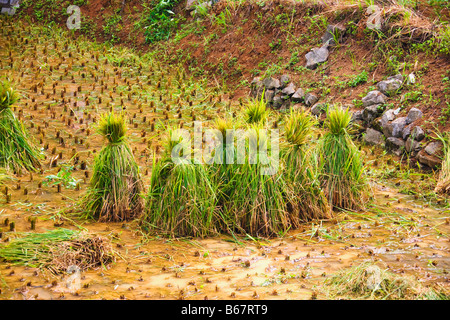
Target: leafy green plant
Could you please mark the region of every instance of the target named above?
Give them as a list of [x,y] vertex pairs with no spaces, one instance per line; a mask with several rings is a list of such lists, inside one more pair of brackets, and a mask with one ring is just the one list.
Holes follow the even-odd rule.
[[167,40],[170,36],[179,23],[179,19],[175,17],[175,13],[172,11],[173,7],[181,0],[160,0],[157,5],[153,7],[150,11],[146,20],[145,25],[145,33],[144,31],[145,38],[147,43],[152,43],[163,40]]
[[231,21],[231,17],[232,19],[231,13],[228,8],[225,8],[223,12],[222,10],[218,15],[216,15],[213,21],[216,24],[222,27],[222,33],[226,33],[228,28],[228,25]]
[[75,167],[65,164],[60,167],[60,169],[56,175],[49,175],[44,178],[47,179],[43,181],[43,185],[50,186],[48,185],[52,186],[60,184],[67,188],[75,188],[77,185],[81,180],[78,180],[73,177],[72,178],[72,173]]
[[208,2],[202,2],[192,5],[193,9],[191,12],[191,15],[196,18],[203,18],[207,16],[208,15],[209,7],[207,3]]
[[352,77],[347,83],[349,87],[355,87],[359,85],[359,84],[366,83],[368,79],[368,75],[367,71],[362,71],[362,72]]
[[108,17],[105,21],[105,25],[103,26],[103,30],[105,34],[109,36],[112,43],[116,43],[120,40],[118,34],[122,29],[123,27],[121,23],[122,21],[122,17],[121,15],[116,13]]

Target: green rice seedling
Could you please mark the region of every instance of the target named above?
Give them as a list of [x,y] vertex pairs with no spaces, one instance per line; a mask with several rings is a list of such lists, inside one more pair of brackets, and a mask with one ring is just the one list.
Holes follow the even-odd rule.
[[6,168],[18,172],[22,167],[29,171],[36,171],[41,167],[40,160],[42,157],[38,149],[34,146],[33,146],[23,125],[15,116],[11,109],[11,105],[18,101],[19,97],[16,91],[11,86],[9,82],[5,81],[0,82],[0,167]]
[[171,236],[203,237],[219,233],[223,224],[223,220],[217,206],[216,188],[210,179],[205,165],[194,163],[190,161],[173,161],[172,154],[183,157],[188,156],[183,154],[179,147],[183,147],[183,144],[190,144],[190,141],[182,140],[175,131],[169,130],[162,157],[157,163],[154,156],[149,189],[146,202],[145,215],[141,221],[144,228],[162,231]]
[[87,193],[81,203],[85,218],[92,218],[102,221],[123,221],[132,219],[138,216],[142,213],[144,205],[141,195],[143,192],[143,184],[140,177],[139,168],[129,147],[126,140],[126,122],[123,115],[117,115],[113,113],[109,113],[102,116],[99,122],[98,131],[101,134],[108,140],[108,144],[104,146],[94,160],[93,173]]
[[450,195],[450,133],[447,132],[442,135],[438,134],[438,139],[443,143],[444,149],[443,147],[444,155],[442,161],[441,169],[438,180],[435,190],[436,193]]
[[264,123],[268,116],[268,111],[266,108],[266,103],[264,99],[264,95],[262,95],[262,96],[259,100],[252,98],[247,102],[247,106],[245,110],[245,121],[250,124],[257,123]]
[[409,277],[397,275],[387,270],[384,270],[370,262],[365,262],[361,264],[347,269],[341,270],[325,281],[324,290],[333,298],[384,300],[413,300],[440,299],[447,300],[448,296],[443,292],[437,291],[431,288],[424,287],[420,282]]
[[[223,162],[214,165],[212,171],[219,190],[219,197],[229,231],[237,231],[244,234],[267,237],[280,235],[286,232],[292,227],[298,226],[298,219],[289,213],[286,198],[288,189],[280,168],[273,174],[262,174],[263,170],[270,166],[276,167],[280,164],[270,155],[272,146],[268,144],[267,155],[263,155],[259,153],[251,154],[251,150],[259,150],[259,145],[267,143],[268,137],[260,125],[253,125],[248,128],[248,137],[238,136],[234,139],[223,144]],[[245,152],[243,158],[239,159],[237,146],[243,141]]]
[[18,238],[13,239],[8,243],[0,246],[0,258],[11,263],[26,266],[40,268],[46,268],[56,274],[63,272],[71,265],[76,265],[83,270],[107,265],[115,260],[114,253],[110,244],[107,240],[101,237],[89,235],[81,232],[63,228],[40,233],[28,232],[22,233],[18,233]]
[[319,150],[320,159],[319,163],[320,173],[320,179],[322,187],[329,202],[333,207],[354,210],[362,209],[367,198],[366,190],[367,186],[365,178],[363,174],[364,169],[360,153],[352,141],[346,129],[350,122],[351,116],[348,110],[337,107],[329,109],[327,113],[326,126],[328,130],[321,140]]
[[307,142],[311,140],[312,130],[315,120],[306,110],[302,109],[298,111],[292,111],[286,117],[284,129],[287,142],[283,148],[283,161],[285,165],[285,174],[292,190],[293,197],[292,202],[292,208],[299,212],[299,218],[303,221],[318,219],[326,219],[331,218],[331,209],[320,185],[317,158],[317,154],[310,149],[308,149]]

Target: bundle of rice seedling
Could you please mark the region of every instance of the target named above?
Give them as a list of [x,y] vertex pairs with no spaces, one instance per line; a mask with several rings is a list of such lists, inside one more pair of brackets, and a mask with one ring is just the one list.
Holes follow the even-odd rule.
[[183,236],[202,237],[220,232],[223,221],[217,206],[216,191],[204,164],[195,164],[190,161],[173,161],[172,155],[184,157],[189,155],[183,155],[179,147],[190,143],[190,141],[183,141],[174,131],[169,130],[164,153],[158,162],[154,159],[145,211],[145,215],[142,219],[142,224],[145,229],[151,228],[165,232],[171,236]]
[[443,144],[443,149],[444,155],[442,161],[441,169],[438,181],[435,190],[436,193],[450,195],[450,133],[447,132],[442,135],[438,135],[438,139],[439,138]]
[[83,199],[81,204],[86,218],[94,218],[100,221],[120,221],[129,220],[134,218],[141,214],[144,206],[141,195],[143,191],[143,184],[140,177],[139,168],[129,147],[126,141],[126,135],[127,129],[124,116],[110,113],[102,116],[99,122],[98,132],[108,140],[108,144],[104,146],[94,160],[93,173],[87,193]]
[[363,165],[360,153],[352,141],[346,129],[350,122],[351,116],[348,109],[336,108],[330,108],[327,113],[326,126],[328,130],[321,140],[319,150],[320,162],[320,178],[323,190],[329,202],[333,207],[358,210],[364,208],[364,204],[367,197],[366,188],[367,184],[363,172]]
[[110,242],[105,238],[67,229],[57,229],[42,233],[18,233],[18,238],[12,240],[7,244],[0,246],[0,258],[11,263],[32,267],[48,269],[56,274],[66,271],[69,266],[76,265],[82,270],[104,266],[116,260]]
[[[298,225],[298,219],[289,213],[286,200],[288,188],[281,173],[278,160],[271,156],[271,145],[268,141],[267,133],[261,131],[262,127],[258,126],[251,126],[247,132],[248,136],[237,136],[235,141],[230,141],[223,145],[223,160],[221,164],[215,164],[212,171],[219,187],[220,203],[223,209],[230,231],[236,231],[254,236],[270,237],[284,233],[292,227]],[[267,154],[259,153],[259,145],[267,144]],[[275,170],[274,174],[261,174],[270,167]],[[245,150],[240,150],[239,145]],[[240,155],[242,151],[246,153]]]
[[38,149],[32,145],[23,124],[17,119],[11,109],[11,105],[18,101],[19,96],[11,86],[9,82],[5,81],[0,83],[0,166],[17,172],[22,168],[24,168],[29,171],[35,171],[39,169],[41,165],[40,164],[41,155]]
[[400,299],[404,300],[431,299],[448,299],[448,296],[441,290],[436,290],[422,286],[421,283],[407,276],[400,276],[388,271],[382,269],[370,262],[364,262],[362,264],[346,269],[340,271],[325,281],[324,288],[332,298],[365,299],[392,300]]
[[306,221],[316,219],[326,219],[331,218],[331,209],[320,185],[317,158],[317,154],[312,150],[308,150],[306,144],[311,138],[312,130],[315,120],[306,110],[302,109],[298,111],[292,111],[286,118],[284,129],[287,142],[283,149],[283,161],[285,165],[285,169],[286,177],[289,182],[294,198],[291,200],[293,209],[298,211],[300,220]]
[[247,101],[247,106],[245,110],[245,121],[250,124],[257,123],[263,123],[266,119],[268,115],[268,112],[266,108],[266,103],[263,96],[258,100],[259,99],[250,98],[248,102]]

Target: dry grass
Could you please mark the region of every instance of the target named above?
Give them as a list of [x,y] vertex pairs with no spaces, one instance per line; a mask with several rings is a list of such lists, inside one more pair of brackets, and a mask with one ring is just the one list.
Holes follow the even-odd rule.
[[101,267],[111,263],[115,261],[115,255],[109,240],[103,237],[91,234],[84,233],[67,229],[57,229],[42,233],[19,233],[18,238],[11,240],[8,244],[0,246],[0,257],[6,261],[16,264],[47,269],[53,273],[58,274],[66,271],[69,266],[76,265],[82,270]]
[[448,132],[442,135],[438,135],[444,146],[444,155],[442,163],[442,167],[439,176],[438,182],[435,189],[435,193],[450,195],[450,134]]
[[326,280],[324,287],[331,298],[383,300],[448,300],[448,295],[441,290],[435,290],[424,286],[419,282],[410,277],[402,276],[397,275],[387,270],[382,269],[370,262],[365,262],[357,266],[342,270]]

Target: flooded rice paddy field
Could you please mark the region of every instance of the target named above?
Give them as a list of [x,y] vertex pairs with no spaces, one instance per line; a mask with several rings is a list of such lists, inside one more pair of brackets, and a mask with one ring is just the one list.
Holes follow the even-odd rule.
[[[219,115],[239,110],[239,101],[233,101],[215,85],[189,77],[183,69],[159,64],[158,58],[151,55],[140,56],[125,48],[109,47],[72,39],[64,33],[0,20],[0,77],[7,76],[23,96],[13,109],[46,157],[41,172],[32,174],[20,172],[7,184],[11,199],[7,204],[4,195],[0,196],[0,221],[3,232],[1,241],[11,241],[18,233],[30,231],[29,217],[37,217],[35,233],[61,228],[82,229],[111,239],[116,255],[116,262],[103,268],[81,272],[80,287],[76,290],[68,288],[69,275],[54,275],[46,270],[0,262],[0,299],[293,299],[330,298],[323,282],[337,271],[370,261],[397,274],[414,277],[425,285],[437,285],[449,291],[450,210],[444,201],[429,201],[400,191],[403,180],[371,181],[374,199],[365,212],[341,212],[331,221],[315,221],[275,239],[234,238],[227,235],[205,239],[167,239],[154,235],[141,234],[136,222],[120,223],[96,223],[62,215],[61,210],[73,208],[88,186],[95,154],[105,143],[95,131],[95,123],[104,112],[125,109],[129,120],[129,141],[142,172],[144,183],[148,184],[153,152],[159,150],[160,137],[169,123],[192,127],[194,119],[208,123]],[[65,167],[73,167],[70,183],[59,188],[50,177]],[[389,156],[381,156],[369,149],[363,149],[368,161],[377,157],[381,161]],[[15,232],[2,224],[5,219],[15,222]]]

